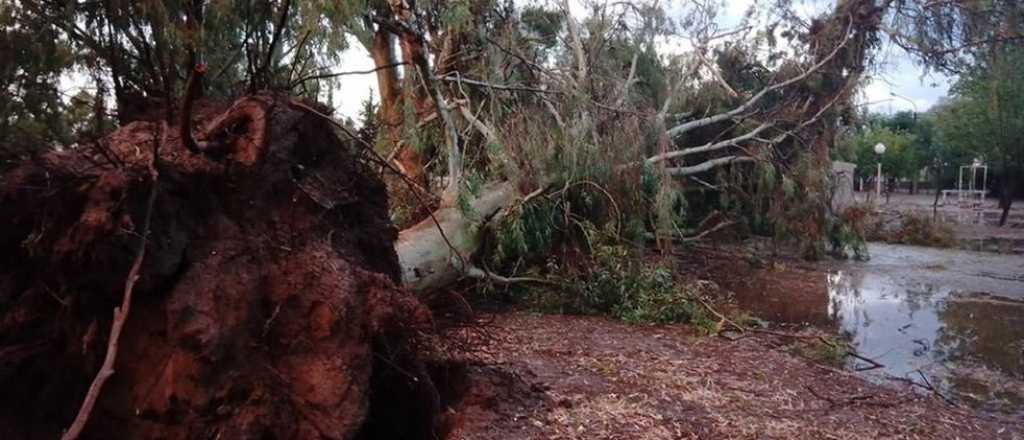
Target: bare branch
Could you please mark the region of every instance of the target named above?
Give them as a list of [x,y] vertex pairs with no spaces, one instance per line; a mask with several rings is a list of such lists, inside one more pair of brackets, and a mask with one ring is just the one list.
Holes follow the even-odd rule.
[[667,168],[665,170],[667,174],[678,177],[688,176],[705,172],[720,166],[736,163],[745,162],[752,162],[757,160],[755,158],[747,156],[726,156],[719,158],[709,160],[697,165],[691,166]]
[[739,95],[728,83],[722,75],[718,68],[710,62],[702,51],[696,51],[702,62],[708,69],[711,73],[713,78],[733,97],[738,97]]
[[366,70],[347,71],[339,72],[330,72],[303,77],[297,79],[290,84],[290,88],[294,88],[304,82],[313,80],[328,79],[344,76],[353,75],[358,75],[375,73],[381,70],[395,68],[399,66],[409,65],[405,62],[396,62]]
[[494,145],[502,145],[495,131],[485,123],[475,116],[473,114],[471,110],[466,105],[456,105],[464,118],[485,137],[488,142]]
[[632,83],[635,82],[635,76],[639,55],[639,51],[634,53],[631,63],[630,69],[619,98],[615,101],[614,107],[620,107],[624,102],[628,96]]
[[[283,9],[268,48],[264,63],[261,69],[261,73],[268,74],[273,58],[274,51],[275,51],[287,22],[288,15],[291,8],[291,0],[284,0]],[[269,75],[267,78],[268,82],[265,86],[269,86]]]
[[522,86],[507,85],[491,83],[467,78],[459,76],[445,76],[437,78],[437,79],[448,82],[462,83],[500,90],[513,91],[519,91],[550,94],[563,94],[559,91]]
[[783,88],[803,80],[811,74],[819,69],[834,58],[841,48],[845,46],[853,36],[852,25],[848,27],[844,38],[833,50],[830,54],[799,75],[784,81],[774,84],[763,89],[741,105],[729,111],[722,113],[688,122],[675,126],[667,131],[668,135],[674,138],[694,129],[702,127],[734,118],[749,110],[752,107],[762,98],[770,92]]
[[711,228],[704,231],[694,236],[690,237],[683,237],[682,240],[684,242],[693,242],[698,241],[702,239],[706,236],[724,228],[731,226],[736,223],[732,221],[724,221]]
[[568,0],[562,0],[562,7],[564,16],[566,20],[569,34],[577,65],[577,76],[576,78],[577,84],[581,84],[585,81],[587,74],[587,63],[578,25],[570,12]]
[[742,142],[753,139],[762,131],[773,126],[774,124],[766,122],[751,131],[739,136],[721,141],[712,143],[708,143],[698,147],[694,147],[663,153],[646,159],[646,163],[653,164],[661,161],[689,155],[714,151],[732,146],[737,146]]
[[186,148],[193,153],[201,153],[202,150],[196,141],[192,133],[192,109],[195,101],[198,97],[200,93],[202,80],[206,70],[204,65],[200,64],[194,66],[188,80],[180,114],[180,121],[179,125],[180,137]]
[[133,262],[126,279],[121,307],[114,308],[112,325],[107,348],[103,364],[91,383],[81,407],[70,427],[62,436],[62,440],[74,440],[79,437],[86,425],[104,384],[114,373],[114,365],[117,357],[119,340],[125,323],[130,311],[134,287],[139,275],[146,251],[151,222],[158,190],[158,162],[160,145],[166,142],[168,128],[165,122],[162,129],[161,141],[154,142],[152,162],[148,165],[152,183],[149,193],[141,232],[139,236],[139,242]]
[[500,284],[506,285],[520,283],[533,283],[554,285],[558,285],[559,283],[541,278],[525,277],[505,277],[475,266],[471,266],[466,269],[465,274],[468,277],[478,279],[485,279]]

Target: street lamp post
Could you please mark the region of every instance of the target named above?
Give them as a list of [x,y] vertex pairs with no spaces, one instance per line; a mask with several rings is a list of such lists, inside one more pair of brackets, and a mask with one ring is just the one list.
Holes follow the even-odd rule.
[[882,143],[878,143],[874,146],[874,150],[878,157],[877,171],[876,184],[876,200],[880,198],[881,190],[881,181],[882,177],[881,166],[881,158],[886,150],[886,146]]

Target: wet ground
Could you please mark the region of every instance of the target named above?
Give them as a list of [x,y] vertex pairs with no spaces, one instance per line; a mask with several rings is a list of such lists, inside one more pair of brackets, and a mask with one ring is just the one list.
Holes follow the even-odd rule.
[[[1015,201],[1004,226],[997,226],[1003,210],[998,207],[998,200],[991,198],[972,203],[959,203],[955,198],[951,198],[937,207],[933,207],[934,194],[920,194],[912,195],[900,193],[892,195],[888,203],[881,203],[876,206],[891,221],[896,221],[900,216],[908,214],[923,218],[934,218],[949,226],[953,233],[957,247],[969,250],[1008,254],[1024,255],[1024,200]],[[857,200],[864,202],[866,193],[856,193]]]
[[930,439],[1024,439],[1024,420],[1004,415],[979,413],[964,406],[953,406],[932,395],[913,392],[909,387],[876,385],[849,372],[821,365],[780,350],[773,336],[750,332],[734,340],[711,336],[695,336],[693,328],[683,325],[661,326],[629,325],[606,318],[542,315],[514,312],[487,317],[487,333],[478,333],[473,345],[477,351],[469,362],[466,389],[460,400],[444,410],[450,416],[451,439]]
[[[735,264],[718,265],[718,280],[734,291],[741,306],[767,319],[790,323],[809,323],[844,336],[860,354],[885,366],[859,373],[876,382],[912,382],[922,389],[932,387],[950,400],[990,412],[1024,416],[1024,256],[1002,255],[896,245],[870,244],[871,261],[832,263],[824,266],[772,263],[736,279],[723,275],[735,271]],[[848,366],[854,370],[869,369],[866,362],[851,357]]]
[[[827,274],[828,315],[860,353],[886,366],[867,373],[875,380],[887,380],[892,377],[933,383],[953,398],[987,410],[1024,414],[1024,264],[1024,257],[891,245],[871,244],[871,261],[837,265]],[[852,360],[851,368],[863,368],[863,361]]]
[[[681,275],[715,280],[739,302],[774,323],[769,330],[752,330],[721,337],[699,335],[694,327],[629,325],[602,317],[581,317],[508,312],[485,316],[481,326],[465,328],[465,347],[474,347],[459,364],[465,369],[458,398],[445,408],[451,439],[720,439],[1024,439],[1021,356],[1024,326],[1023,258],[885,245],[871,245],[872,261],[821,264],[781,258],[771,259],[743,247],[697,246],[676,259]],[[860,353],[878,360],[885,367],[856,372],[862,361],[830,365],[800,349],[815,346],[821,334],[845,334]],[[717,304],[738,319],[743,310],[728,310],[729,300]]]

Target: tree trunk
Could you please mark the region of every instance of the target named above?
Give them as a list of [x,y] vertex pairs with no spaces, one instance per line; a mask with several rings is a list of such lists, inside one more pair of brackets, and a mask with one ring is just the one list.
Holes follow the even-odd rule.
[[1002,210],[1002,213],[1000,217],[999,226],[1003,228],[1008,218],[1009,212],[1011,208],[1013,200],[1013,187],[1012,180],[1009,176],[1010,173],[1006,173],[1003,180],[1002,190],[1000,196],[1000,201],[999,205]]
[[402,102],[397,67],[387,67],[395,64],[395,59],[393,51],[393,36],[384,29],[377,29],[374,34],[371,49],[371,54],[375,65],[380,101],[380,118],[384,131],[385,139],[393,146],[397,146],[401,138],[402,121]]
[[[405,67],[404,104],[412,106],[417,125],[428,120],[432,112],[433,104],[425,84],[426,79],[421,78],[422,75],[415,74],[418,61],[426,57],[424,42],[421,37],[406,32],[398,37]],[[395,157],[405,175],[425,188],[428,187],[425,167],[434,150],[432,145],[415,145],[402,144]],[[400,115],[404,117],[405,107],[399,109]]]
[[470,260],[480,246],[483,231],[482,224],[516,201],[518,193],[514,185],[508,182],[499,182],[481,189],[479,195],[471,200],[469,214],[456,206],[445,206],[434,212],[432,217],[400,232],[396,245],[401,274],[402,284],[414,290],[427,290],[444,286],[465,275],[472,267]]

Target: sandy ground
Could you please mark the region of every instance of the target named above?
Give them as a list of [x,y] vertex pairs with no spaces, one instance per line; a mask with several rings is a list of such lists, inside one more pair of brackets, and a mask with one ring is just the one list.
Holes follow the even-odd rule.
[[719,337],[698,337],[688,326],[632,326],[602,318],[512,313],[494,315],[485,338],[479,340],[469,368],[467,393],[449,410],[454,430],[451,439],[678,439],[689,438],[716,439],[1024,439],[1024,421],[981,414],[911,390],[872,384],[847,372],[813,363],[782,350],[777,336],[750,333],[735,342]]

